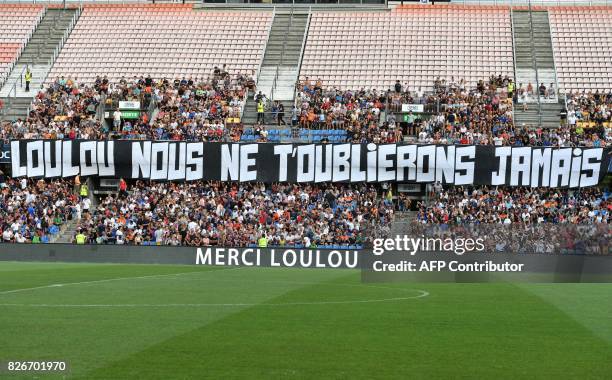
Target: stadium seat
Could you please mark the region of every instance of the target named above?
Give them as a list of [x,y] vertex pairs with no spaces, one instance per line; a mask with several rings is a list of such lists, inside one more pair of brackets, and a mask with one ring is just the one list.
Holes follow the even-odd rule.
[[591,91],[612,89],[612,7],[552,7],[548,10],[558,81],[561,89],[567,91]]
[[325,86],[349,89],[375,89],[384,90],[392,87],[397,79],[413,89],[431,90],[436,77],[465,79],[469,86],[474,86],[479,79],[488,78],[492,73],[513,76],[513,54],[510,12],[509,7],[483,7],[448,5],[422,6],[402,6],[391,12],[315,12],[312,16],[300,74],[300,78],[321,79]]
[[231,73],[248,73],[259,68],[272,19],[272,12],[258,11],[194,11],[191,7],[178,4],[138,5],[111,4],[86,6],[49,74],[49,81],[59,76],[78,78],[79,82],[92,83],[98,76],[108,75],[109,80],[114,81],[127,77],[150,75],[156,79],[184,77],[207,78],[215,67],[225,64]]
[[0,86],[8,76],[15,62],[44,13],[44,7],[37,5],[1,4],[0,7]]

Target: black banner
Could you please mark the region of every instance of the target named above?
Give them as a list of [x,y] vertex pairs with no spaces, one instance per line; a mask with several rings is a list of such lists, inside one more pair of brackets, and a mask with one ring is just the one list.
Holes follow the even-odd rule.
[[0,142],[0,163],[9,163],[11,162],[10,155],[10,146],[11,145]]
[[584,187],[597,185],[606,173],[610,159],[610,149],[595,148],[505,147],[462,145],[371,144],[295,144],[137,141],[118,141],[24,140],[11,142],[12,175],[38,178],[71,177],[76,175],[163,181],[179,181],[210,180],[271,183],[276,182],[313,183],[326,182],[365,182],[440,183],[460,185],[498,185],[544,187]]

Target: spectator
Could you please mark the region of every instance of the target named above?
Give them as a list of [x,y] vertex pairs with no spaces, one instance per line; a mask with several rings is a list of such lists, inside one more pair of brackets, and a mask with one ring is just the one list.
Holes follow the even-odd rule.
[[257,103],[257,123],[265,123],[264,110],[265,112],[265,106],[263,102],[263,99],[259,99]]
[[146,183],[138,181],[131,189],[128,194],[103,198],[93,215],[82,219],[80,227],[89,241],[104,244],[116,243],[118,234],[120,243],[135,244],[199,245],[205,242],[210,245],[242,246],[257,245],[261,237],[265,237],[267,246],[301,246],[305,235],[316,245],[346,245],[365,244],[374,236],[382,236],[389,233],[388,227],[393,218],[393,205],[380,196],[378,190],[370,185],[313,185],[281,184],[265,185],[261,184],[205,182],[181,183]]
[[29,66],[27,66],[26,71],[24,75],[25,85],[25,91],[28,92],[30,91],[30,85],[32,78],[32,74],[30,70]]

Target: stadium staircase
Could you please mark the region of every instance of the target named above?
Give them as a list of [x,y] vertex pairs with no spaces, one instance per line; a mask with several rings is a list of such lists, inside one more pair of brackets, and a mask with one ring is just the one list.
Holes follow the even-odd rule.
[[[536,92],[540,83],[544,83],[548,88],[551,82],[558,91],[558,88],[548,15],[546,11],[512,10],[512,22],[515,57],[515,79],[517,89],[521,83],[525,89],[531,82]],[[563,101],[556,95],[552,98],[546,99],[542,98],[534,99],[534,103],[528,103],[527,109],[523,109],[523,105],[515,102],[515,121],[516,125],[552,127],[559,127],[560,114],[563,110]]]
[[[282,8],[276,9],[260,71],[257,79],[257,91],[261,91],[269,100],[283,103],[285,110],[285,121],[289,118],[292,109],[302,50],[305,42],[305,37],[309,16],[309,7],[297,7],[295,8]],[[242,122],[248,125],[256,123],[256,103],[254,99],[254,94],[250,94],[249,98],[245,106]],[[269,113],[266,117],[266,122],[273,122]]]
[[[77,231],[77,226],[79,225],[80,219],[74,218],[65,222],[60,229],[59,233],[51,239],[51,243],[72,243]],[[86,181],[86,182],[90,189],[89,194],[89,198],[91,201],[91,206],[90,210],[96,210],[99,202],[95,194],[107,194],[111,192],[99,192],[96,188],[95,182],[90,176]]]
[[409,211],[401,212],[397,211],[395,214],[395,219],[390,227],[390,238],[395,238],[396,236],[400,236],[407,235],[409,230],[408,227],[411,224],[415,223],[417,212],[413,211]]
[[66,222],[60,229],[60,231],[55,237],[51,239],[51,243],[72,243],[72,239],[76,234],[76,230],[78,222],[76,218]]
[[[53,60],[78,16],[76,9],[48,9],[40,22],[12,71],[8,79],[0,91],[0,97],[6,105],[0,118],[7,120],[12,120],[26,117],[32,99],[42,86],[51,67]],[[32,74],[32,79],[29,92],[25,92],[25,83],[23,79],[26,67],[30,67]]]

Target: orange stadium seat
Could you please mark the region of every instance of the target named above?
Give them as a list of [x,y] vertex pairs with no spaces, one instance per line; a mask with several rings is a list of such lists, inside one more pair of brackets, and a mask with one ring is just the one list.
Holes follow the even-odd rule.
[[583,90],[612,90],[612,7],[574,7],[551,7],[548,11],[558,79],[560,87],[566,91]]
[[126,77],[150,75],[156,78],[194,77],[200,78],[209,76],[215,66],[226,64],[233,73],[256,71],[262,59],[273,13],[262,11],[247,11],[205,12],[193,11],[190,5],[161,4],[132,6],[116,4],[86,6],[50,73],[48,81],[60,76],[76,78],[82,82],[93,82],[97,75],[107,75],[111,81]]
[[449,5],[431,6],[407,5],[390,12],[316,12],[312,17],[299,78],[321,79],[329,87],[389,89],[397,79],[413,88],[431,89],[436,77],[465,79],[468,85],[475,85],[479,79],[488,78],[492,73],[513,76],[512,37],[509,7],[469,7]]
[[2,4],[0,6],[0,84],[2,84],[9,74],[13,64],[18,57],[20,51],[25,44],[29,36],[35,28],[43,13],[43,7],[36,5]]

